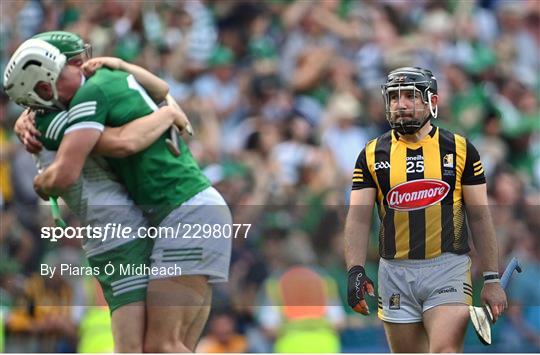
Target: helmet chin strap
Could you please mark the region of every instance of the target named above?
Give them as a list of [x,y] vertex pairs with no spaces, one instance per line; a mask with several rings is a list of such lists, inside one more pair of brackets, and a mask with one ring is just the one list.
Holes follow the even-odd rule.
[[[430,115],[427,115],[422,121],[418,121],[406,122],[402,120],[398,123],[397,122],[393,123],[391,121],[391,127],[399,133],[403,135],[407,135],[414,134],[420,130],[430,119]],[[414,117],[418,111],[426,111],[423,109],[420,110],[415,108],[411,111]],[[433,112],[430,104],[430,113],[433,114]]]
[[63,111],[64,110],[66,110],[66,106],[61,102],[59,100],[53,99],[54,100],[50,100],[52,101],[54,106],[59,109]]

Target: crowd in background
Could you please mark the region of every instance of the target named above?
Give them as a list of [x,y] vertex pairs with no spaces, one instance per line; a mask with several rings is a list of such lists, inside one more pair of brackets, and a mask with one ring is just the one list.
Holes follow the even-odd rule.
[[[92,45],[93,56],[116,56],[143,66],[167,81],[171,93],[190,117],[196,136],[186,139],[197,161],[231,207],[235,222],[252,224],[247,237],[234,240],[229,283],[215,287],[214,307],[200,346],[200,351],[292,351],[308,338],[286,336],[316,329],[322,347],[334,342],[337,350],[360,352],[388,351],[381,324],[376,315],[377,304],[373,299],[369,318],[351,312],[346,303],[346,269],[343,250],[343,230],[354,163],[365,143],[388,129],[380,88],[389,69],[409,65],[431,68],[439,83],[439,117],[432,123],[467,136],[479,150],[487,177],[490,203],[500,250],[500,265],[518,255],[526,271],[512,281],[509,293],[511,308],[495,327],[493,351],[540,352],[540,3],[536,0],[445,0],[325,0],[211,1],[11,0],[1,2],[0,44],[2,71],[19,43],[39,32],[61,29],[77,33]],[[0,223],[0,346],[9,351],[98,351],[108,344],[104,317],[85,305],[104,305],[92,281],[78,277],[43,278],[37,275],[39,263],[83,265],[85,260],[76,239],[52,243],[40,239],[40,227],[53,224],[48,211],[33,191],[34,163],[13,133],[13,122],[22,111],[2,93],[0,97],[0,183],[2,215]],[[318,299],[316,287],[308,301],[322,322],[303,324],[282,304],[288,296],[302,304],[307,283],[325,289]],[[366,270],[375,279],[378,256],[377,224],[375,220]],[[465,350],[479,352],[486,351],[469,328]],[[481,285],[477,259],[472,252],[476,304]],[[64,214],[74,226],[78,221],[65,210]]]

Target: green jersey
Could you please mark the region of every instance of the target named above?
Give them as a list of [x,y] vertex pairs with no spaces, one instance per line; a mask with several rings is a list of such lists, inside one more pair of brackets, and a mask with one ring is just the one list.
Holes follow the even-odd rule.
[[[143,211],[151,224],[156,225],[174,209],[201,191],[211,185],[200,169],[188,148],[181,140],[179,141],[181,153],[180,157],[174,157],[169,151],[165,141],[168,135],[165,133],[145,150],[125,158],[108,158],[111,168],[119,177],[126,187],[134,201]],[[101,130],[106,126],[117,127],[158,110],[156,105],[131,74],[120,71],[113,71],[102,67],[79,88],[70,103],[65,133],[84,128],[93,128]]]
[[[103,227],[109,223],[114,223],[131,227],[134,231],[143,226],[147,226],[147,222],[142,213],[130,198],[126,189],[111,170],[104,158],[92,155],[86,159],[79,179],[60,196],[77,216],[83,226],[89,225],[93,227]],[[68,111],[48,111],[36,114],[36,127],[41,133],[40,139],[45,149],[40,153],[39,158],[41,164],[44,168],[51,164],[55,158],[54,153],[60,145],[67,123]],[[83,247],[89,257],[109,251],[132,240],[128,238],[109,238],[105,240],[89,238],[84,238]]]

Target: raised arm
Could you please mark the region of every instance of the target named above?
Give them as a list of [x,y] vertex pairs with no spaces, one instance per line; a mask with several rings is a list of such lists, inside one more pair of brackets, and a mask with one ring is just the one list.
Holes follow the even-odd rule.
[[120,58],[110,57],[98,57],[89,60],[83,64],[81,68],[86,77],[93,75],[95,71],[103,66],[116,70],[121,70],[129,73],[133,75],[138,83],[141,84],[148,93],[154,102],[159,103],[164,100],[169,91],[169,87],[165,81],[143,68],[134,64],[126,62]]

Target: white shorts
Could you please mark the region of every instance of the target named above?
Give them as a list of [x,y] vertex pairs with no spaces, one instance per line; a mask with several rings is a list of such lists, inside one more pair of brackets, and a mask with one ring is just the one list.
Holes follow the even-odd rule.
[[381,320],[392,323],[414,323],[422,321],[422,314],[433,307],[444,304],[457,303],[472,305],[471,260],[467,255],[460,255],[449,253],[444,253],[440,256],[427,260],[380,260],[378,278],[378,315]]
[[[160,268],[176,266],[181,268],[181,275],[208,275],[210,283],[223,282],[228,281],[229,268],[231,255],[232,239],[228,232],[228,228],[232,228],[232,219],[230,211],[222,196],[213,187],[209,187],[196,195],[171,212],[161,223],[158,227],[170,227],[180,232],[173,237],[161,237],[155,239],[151,257],[151,266]],[[164,278],[178,275],[151,275],[150,279]]]

